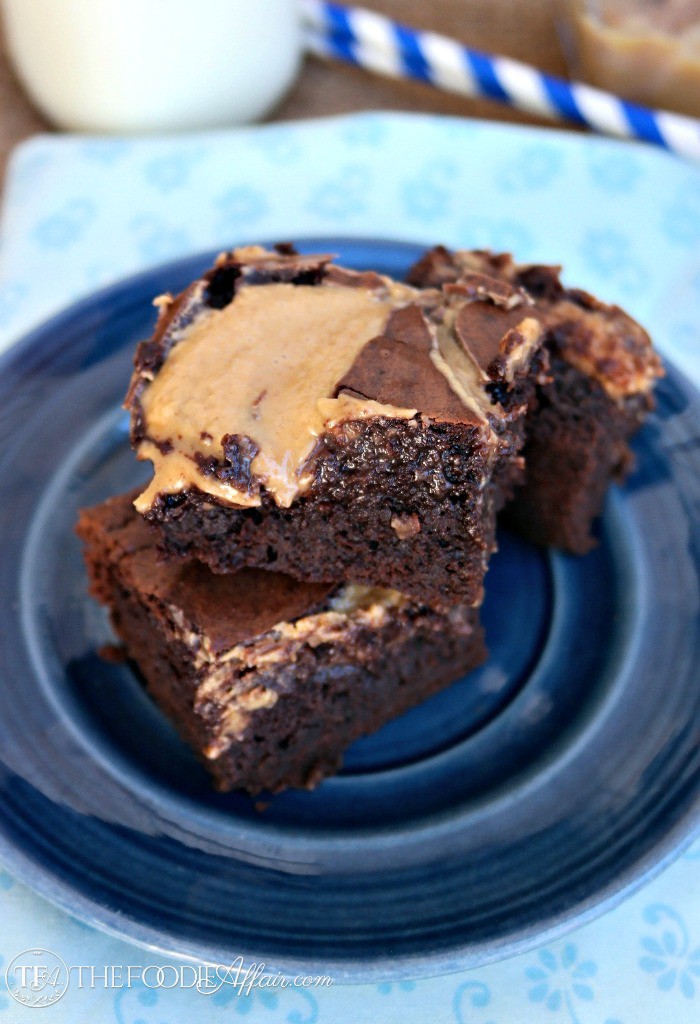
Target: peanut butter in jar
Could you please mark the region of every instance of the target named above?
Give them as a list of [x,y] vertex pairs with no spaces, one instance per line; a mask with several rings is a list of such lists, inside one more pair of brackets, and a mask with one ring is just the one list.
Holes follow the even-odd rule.
[[700,116],[700,0],[562,0],[562,32],[574,77],[645,105]]

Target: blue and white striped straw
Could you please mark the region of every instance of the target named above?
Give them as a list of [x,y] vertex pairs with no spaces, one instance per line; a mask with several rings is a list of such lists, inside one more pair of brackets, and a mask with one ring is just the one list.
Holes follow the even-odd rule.
[[648,109],[583,83],[569,82],[509,58],[489,55],[432,32],[417,31],[364,8],[342,6],[320,0],[300,0],[304,18],[307,49],[317,55],[339,59],[388,76],[421,80],[439,88],[468,96],[494,99],[527,112],[550,118],[568,120],[606,134],[645,141],[665,148],[684,157],[700,160],[700,120],[666,111]]

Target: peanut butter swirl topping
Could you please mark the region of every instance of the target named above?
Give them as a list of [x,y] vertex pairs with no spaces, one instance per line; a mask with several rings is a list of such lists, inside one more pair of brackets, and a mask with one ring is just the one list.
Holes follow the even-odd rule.
[[211,272],[176,299],[160,298],[160,317],[154,338],[140,346],[127,404],[132,412],[132,436],[139,458],[153,461],[154,479],[134,504],[145,513],[158,497],[195,488],[218,501],[242,508],[260,505],[264,491],[280,506],[287,507],[313,483],[313,454],[321,435],[341,422],[372,417],[411,419],[418,414],[455,417],[455,403],[460,417],[480,425],[498,445],[493,423],[502,412],[486,388],[494,379],[512,383],[514,372],[536,352],[542,333],[524,293],[496,281],[492,297],[488,295],[489,278],[445,296],[430,290],[420,291],[370,272],[361,274],[328,265],[328,257],[301,257],[292,253],[249,248],[221,258]]

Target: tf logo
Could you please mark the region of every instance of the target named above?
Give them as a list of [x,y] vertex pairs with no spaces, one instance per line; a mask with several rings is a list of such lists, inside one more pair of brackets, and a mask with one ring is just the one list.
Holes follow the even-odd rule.
[[9,963],[5,973],[6,982],[9,993],[17,1002],[29,1007],[42,1007],[54,1004],[64,995],[68,988],[70,979],[69,968],[61,957],[49,950],[39,948],[26,950],[16,955]]

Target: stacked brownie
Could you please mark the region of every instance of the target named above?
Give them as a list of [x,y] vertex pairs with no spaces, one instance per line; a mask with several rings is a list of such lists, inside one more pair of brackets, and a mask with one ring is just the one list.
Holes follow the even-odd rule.
[[134,494],[114,498],[82,512],[77,531],[84,540],[92,594],[110,609],[112,623],[130,658],[137,664],[149,692],[211,772],[216,788],[277,791],[288,786],[311,787],[340,767],[343,751],[356,739],[437,692],[483,661],[486,654],[477,610],[462,604],[442,611],[413,601],[392,590],[333,583],[304,583],[279,573],[250,569],[217,575],[197,560],[164,562],[159,556],[148,523],[133,509]]
[[[253,247],[222,255],[213,268],[178,297],[162,296],[155,334],[138,347],[128,401],[136,456],[154,463],[153,479],[143,493],[118,497],[83,512],[77,530],[85,542],[92,593],[110,609],[113,625],[151,693],[210,770],[219,789],[273,790],[312,785],[338,769],[347,745],[466,673],[486,657],[478,613],[488,561],[495,546],[496,513],[503,507],[535,539],[586,548],[593,506],[577,513],[578,489],[602,491],[626,460],[626,439],[642,417],[658,367],[643,331],[620,312],[578,292],[564,292],[552,268],[517,268],[504,257],[435,250],[413,269],[410,284],[337,267],[328,256],[301,256],[283,245],[272,252]],[[547,466],[537,461],[564,423],[573,464],[547,489]],[[590,454],[571,415],[577,391],[584,394],[584,430],[600,417],[601,444]]]

